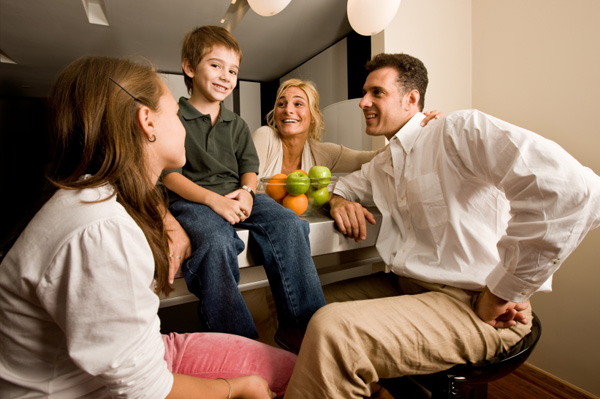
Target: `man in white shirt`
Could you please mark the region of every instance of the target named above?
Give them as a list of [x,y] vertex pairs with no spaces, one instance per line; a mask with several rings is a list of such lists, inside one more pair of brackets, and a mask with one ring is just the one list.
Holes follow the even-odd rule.
[[552,275],[590,230],[600,225],[600,177],[578,162],[555,143],[533,133],[475,110],[457,111],[422,128],[424,97],[428,81],[426,67],[417,59],[405,54],[380,54],[367,64],[368,75],[360,105],[365,115],[367,135],[387,137],[390,146],[359,171],[340,179],[331,202],[331,214],[342,232],[358,241],[366,238],[366,222],[375,223],[374,216],[362,206],[376,206],[383,216],[377,246],[380,256],[398,277],[401,295],[388,298],[329,304],[313,316],[303,346],[311,350],[301,350],[285,399],[303,396],[294,389],[302,385],[304,397],[335,398],[360,398],[370,396],[373,383],[382,378],[434,373],[458,364],[491,358],[512,346],[530,331],[532,315],[528,299],[535,291],[550,291]]

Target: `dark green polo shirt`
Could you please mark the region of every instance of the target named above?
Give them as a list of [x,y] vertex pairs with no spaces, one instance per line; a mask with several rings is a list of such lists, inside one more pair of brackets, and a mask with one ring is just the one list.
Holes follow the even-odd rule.
[[[247,124],[240,116],[225,108],[222,102],[220,113],[214,126],[211,125],[211,117],[201,113],[182,96],[179,101],[180,117],[186,130],[185,146],[186,154],[186,163],[182,168],[164,172],[178,172],[200,186],[222,195],[229,193],[239,188],[241,175],[251,172],[258,174],[259,162],[255,147]],[[170,203],[180,198],[177,194],[169,192]]]

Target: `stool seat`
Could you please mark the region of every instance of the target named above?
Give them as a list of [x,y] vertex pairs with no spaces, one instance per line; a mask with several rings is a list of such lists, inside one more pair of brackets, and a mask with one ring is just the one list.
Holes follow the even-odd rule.
[[[487,384],[508,375],[524,363],[530,355],[540,338],[542,330],[541,322],[537,316],[533,313],[532,327],[531,332],[524,337],[507,352],[485,361],[457,365],[447,370],[433,374],[408,377],[422,387],[429,391],[432,399],[487,399]],[[381,380],[381,385],[394,394],[395,379]]]

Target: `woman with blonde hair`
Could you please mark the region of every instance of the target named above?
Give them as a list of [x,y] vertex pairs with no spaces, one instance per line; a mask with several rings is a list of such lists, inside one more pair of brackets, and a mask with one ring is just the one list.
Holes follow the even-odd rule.
[[[274,107],[266,116],[267,126],[263,126],[253,132],[252,137],[260,160],[259,177],[269,177],[279,173],[288,174],[294,170],[301,169],[307,171],[314,165],[326,166],[334,173],[348,173],[359,169],[363,164],[368,162],[383,149],[375,151],[360,151],[351,149],[338,144],[321,141],[325,128],[322,114],[319,108],[319,94],[313,82],[296,79],[290,79],[283,82],[278,89]],[[425,124],[430,120],[443,115],[436,111],[426,112]]]
[[169,244],[164,222],[165,199],[158,180],[162,170],[179,167],[185,163],[184,141],[185,131],[179,119],[177,102],[152,68],[131,61],[102,57],[84,57],[67,66],[58,77],[50,96],[52,122],[50,132],[54,150],[49,176],[50,192],[47,199],[12,244],[2,250],[0,275],[0,397],[45,396],[67,398],[148,397],[246,398],[267,399],[284,393],[296,355],[245,338],[224,334],[160,334],[158,290],[168,294]]

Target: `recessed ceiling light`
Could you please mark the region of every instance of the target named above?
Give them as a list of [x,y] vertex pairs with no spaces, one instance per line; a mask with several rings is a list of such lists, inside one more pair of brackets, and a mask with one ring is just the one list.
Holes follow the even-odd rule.
[[110,26],[107,18],[104,0],[82,0],[86,13],[89,23],[99,25]]
[[0,63],[13,64],[17,64],[16,62],[9,57],[1,50],[0,51]]

